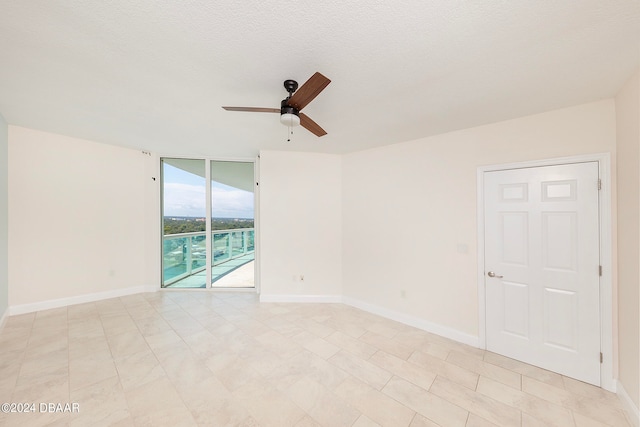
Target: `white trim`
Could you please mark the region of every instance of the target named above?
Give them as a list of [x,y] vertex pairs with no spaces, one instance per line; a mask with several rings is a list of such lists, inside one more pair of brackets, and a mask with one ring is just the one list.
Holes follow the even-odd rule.
[[624,387],[620,381],[617,381],[617,394],[622,403],[626,415],[630,422],[632,426],[636,427],[640,427],[640,410],[634,403],[626,391]]
[[270,294],[260,294],[260,303],[273,303],[273,302],[290,303],[342,303],[342,296],[338,295],[314,295]]
[[600,178],[603,182],[599,200],[600,228],[600,261],[603,268],[603,275],[600,279],[601,347],[603,358],[600,375],[601,387],[607,390],[615,392],[616,385],[613,373],[613,315],[612,285],[613,281],[612,248],[611,183],[611,158],[609,153],[598,153],[550,159],[495,165],[480,166],[477,170],[477,222],[478,244],[477,248],[478,258],[477,274],[478,292],[479,334],[479,347],[486,350],[486,326],[484,272],[484,262],[484,184],[483,180],[484,172],[589,162],[598,162]]
[[371,304],[349,297],[342,297],[342,302],[347,305],[399,322],[449,339],[475,347],[478,347],[479,342],[478,337],[444,326],[416,317]]
[[70,297],[50,300],[33,303],[10,306],[8,311],[10,315],[17,315],[67,306],[98,301],[107,299],[120,297],[140,293],[155,292],[159,290],[157,286],[139,286],[109,291],[93,293]]

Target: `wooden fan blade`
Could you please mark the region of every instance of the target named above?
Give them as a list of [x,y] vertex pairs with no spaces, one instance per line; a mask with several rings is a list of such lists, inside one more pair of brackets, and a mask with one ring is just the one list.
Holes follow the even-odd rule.
[[299,113],[300,121],[300,125],[317,136],[319,137],[323,136],[328,133],[323,129],[315,122],[313,120],[303,113]]
[[280,113],[280,109],[273,108],[251,107],[233,107],[223,106],[222,108],[228,111],[254,112]]
[[332,81],[317,71],[313,76],[306,81],[293,95],[287,102],[288,105],[299,110],[303,109],[307,105]]

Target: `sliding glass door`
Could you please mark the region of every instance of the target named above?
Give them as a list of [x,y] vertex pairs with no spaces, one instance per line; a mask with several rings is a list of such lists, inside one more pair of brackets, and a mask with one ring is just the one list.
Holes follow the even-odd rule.
[[223,161],[198,159],[162,158],[161,166],[163,242],[162,265],[162,286],[169,288],[254,288],[255,233],[254,224],[255,213],[254,178],[254,162]]

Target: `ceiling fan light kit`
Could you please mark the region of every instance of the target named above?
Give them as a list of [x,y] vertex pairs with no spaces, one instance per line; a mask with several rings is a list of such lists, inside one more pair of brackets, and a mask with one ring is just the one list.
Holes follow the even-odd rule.
[[[284,125],[290,127],[294,127],[300,125],[299,111],[295,108],[288,105],[287,102],[289,97],[281,102],[280,117],[280,122]],[[286,87],[286,83],[290,80],[285,81],[285,87]],[[296,88],[298,83],[294,82],[292,83],[296,83]]]
[[250,107],[227,107],[223,106],[222,108],[228,111],[261,112],[280,113],[280,120],[283,125],[290,127],[294,127],[300,125],[317,136],[320,137],[327,134],[320,126],[307,116],[300,111],[314,99],[331,81],[320,73],[316,72],[313,76],[306,81],[298,91],[298,83],[293,80],[284,80],[284,86],[289,95],[281,103],[281,109],[270,108]]

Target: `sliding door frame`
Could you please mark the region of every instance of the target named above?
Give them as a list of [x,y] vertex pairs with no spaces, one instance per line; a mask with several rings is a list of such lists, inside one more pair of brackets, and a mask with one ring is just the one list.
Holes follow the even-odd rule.
[[[205,211],[206,217],[205,223],[206,243],[206,290],[249,292],[255,292],[259,294],[260,285],[259,274],[260,243],[259,232],[259,187],[257,178],[259,170],[259,156],[254,158],[242,157],[214,157],[165,154],[167,155],[158,155],[157,161],[160,179],[159,192],[160,239],[159,251],[160,261],[160,288],[164,291],[202,290],[202,288],[181,288],[177,289],[163,286],[164,282],[164,259],[163,255],[164,235],[164,180],[162,163],[164,159],[174,159],[201,160],[205,162],[205,201],[206,207]],[[211,221],[212,209],[211,178],[211,161],[253,163],[254,235],[254,288],[235,288],[213,287],[211,282],[212,278],[213,256],[213,242]]]

